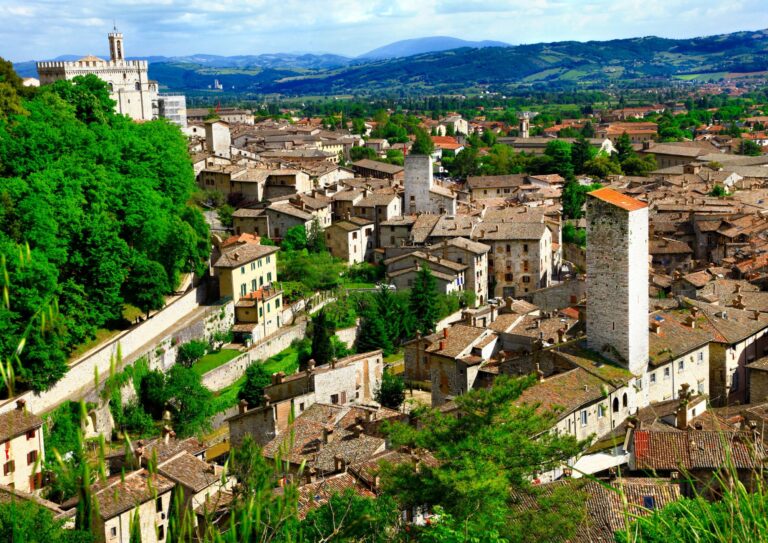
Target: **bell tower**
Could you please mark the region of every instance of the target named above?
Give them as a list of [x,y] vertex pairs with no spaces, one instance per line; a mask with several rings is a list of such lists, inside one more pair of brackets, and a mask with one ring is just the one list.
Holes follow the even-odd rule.
[[117,26],[113,27],[113,31],[108,34],[110,53],[110,60],[114,62],[115,61],[122,61],[126,58],[124,56],[123,41],[123,37],[122,33],[118,32],[116,27]]

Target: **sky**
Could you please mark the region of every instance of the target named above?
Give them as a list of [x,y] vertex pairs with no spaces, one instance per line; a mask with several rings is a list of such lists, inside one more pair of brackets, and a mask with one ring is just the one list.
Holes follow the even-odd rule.
[[63,54],[107,55],[106,35],[115,23],[124,36],[127,56],[177,56],[201,53],[232,55],[290,52],[334,53],[353,57],[385,44],[404,39],[441,35],[473,40],[497,40],[514,44],[569,40],[589,41],[652,35],[673,38],[690,37],[768,28],[768,0],[0,0],[0,56],[15,61],[50,59]]

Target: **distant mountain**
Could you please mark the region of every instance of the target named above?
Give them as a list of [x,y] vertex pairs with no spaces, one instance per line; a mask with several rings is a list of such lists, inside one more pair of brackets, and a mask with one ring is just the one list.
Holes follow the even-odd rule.
[[434,52],[438,52],[455,49],[464,48],[507,47],[511,44],[495,41],[468,41],[456,38],[444,36],[435,36],[412,39],[398,41],[378,48],[359,56],[358,59],[379,59],[398,58]]
[[[149,75],[165,88],[178,91],[208,90],[216,78],[229,92],[273,93],[291,96],[394,93],[399,95],[460,93],[491,89],[503,92],[519,88],[543,89],[598,88],[616,84],[652,84],[674,80],[715,80],[740,74],[768,74],[768,29],[681,40],[647,37],[606,41],[577,42],[573,41],[512,46],[464,47],[397,58],[377,59],[352,59],[335,55],[291,54],[272,54],[227,57],[201,54],[182,57],[154,57],[150,59]],[[34,62],[16,64],[17,69],[22,76],[35,75]],[[399,54],[394,48],[389,54]]]

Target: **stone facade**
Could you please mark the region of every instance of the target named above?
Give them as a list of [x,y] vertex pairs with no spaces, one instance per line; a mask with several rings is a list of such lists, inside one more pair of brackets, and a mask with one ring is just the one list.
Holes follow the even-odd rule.
[[543,223],[525,223],[520,225],[512,224],[494,225],[482,230],[478,240],[492,248],[488,256],[488,264],[494,297],[519,297],[539,289],[548,287],[551,281],[552,259],[552,233]]
[[213,154],[218,157],[229,158],[231,154],[231,135],[228,123],[218,120],[210,120],[205,122],[206,144],[208,152]]
[[78,76],[95,75],[107,83],[111,98],[116,102],[115,109],[117,113],[126,115],[136,120],[151,120],[156,117],[158,86],[156,81],[150,81],[148,77],[148,61],[126,60],[123,45],[123,35],[116,31],[109,34],[110,60],[107,61],[91,55],[72,62],[49,61],[36,63],[41,85],[53,83],[60,80],[70,80]]
[[642,375],[646,371],[649,350],[648,337],[648,209],[646,204],[606,188],[589,193],[587,203],[587,332],[590,348],[624,365],[635,375]]
[[404,196],[405,200],[403,214],[410,214],[419,212],[426,213],[456,215],[456,195],[449,190],[434,184],[432,156],[414,154],[406,156],[405,163]]
[[338,221],[325,229],[326,244],[331,255],[346,261],[350,265],[372,260],[375,243],[375,224],[369,220],[355,217],[349,219]]

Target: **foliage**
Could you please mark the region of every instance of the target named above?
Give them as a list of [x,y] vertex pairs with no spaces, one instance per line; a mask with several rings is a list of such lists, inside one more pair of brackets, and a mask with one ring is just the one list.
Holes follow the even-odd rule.
[[325,313],[325,309],[321,309],[312,320],[312,331],[311,354],[317,365],[327,364],[334,356],[331,338],[334,333],[333,325],[329,321]]
[[412,288],[410,294],[410,308],[415,320],[415,328],[423,334],[431,333],[435,328],[438,318],[438,311],[436,299],[437,295],[437,283],[428,266],[425,265],[418,271]]
[[622,163],[627,159],[635,156],[635,152],[630,138],[626,132],[623,132],[616,142],[615,146],[619,162]]
[[343,295],[338,297],[335,301],[324,306],[323,310],[329,326],[335,330],[347,328],[354,326],[358,315],[358,305],[355,297]]
[[307,241],[308,241],[306,229],[304,225],[298,225],[288,229],[283,238],[281,244],[281,248],[285,251],[300,251],[307,248]]
[[649,154],[642,157],[635,156],[625,159],[621,164],[621,168],[624,175],[631,176],[639,176],[644,177],[648,176],[651,172],[657,168],[656,160],[653,154]]
[[369,308],[362,316],[356,342],[356,348],[358,352],[368,352],[381,349],[385,357],[393,352],[394,348],[390,339],[387,328],[383,320],[378,312],[375,308]]
[[299,527],[302,541],[322,541],[331,534],[340,541],[347,541],[361,543],[388,543],[392,541],[390,532],[384,528],[397,525],[399,521],[399,511],[394,501],[386,496],[375,498],[362,497],[349,489],[344,492],[333,494],[326,504],[310,511]]
[[141,521],[139,513],[139,507],[137,506],[131,516],[129,524],[129,543],[142,543]]
[[394,374],[391,371],[385,370],[382,376],[381,382],[375,391],[375,400],[383,406],[392,409],[397,409],[401,406],[405,399],[405,385],[402,377]]
[[620,164],[605,156],[598,155],[598,156],[584,163],[584,173],[591,177],[599,179],[605,179],[611,175],[620,175],[622,172]]
[[311,223],[309,232],[307,235],[307,249],[312,253],[320,253],[327,252],[327,248],[324,230],[320,224],[319,218],[315,217]]
[[233,225],[233,214],[235,210],[231,205],[227,204],[223,204],[218,208],[217,215],[218,219],[224,227],[231,228]]
[[0,253],[6,258],[9,283],[19,287],[11,290],[11,310],[0,312],[0,357],[7,358],[40,307],[58,300],[60,309],[58,326],[35,327],[29,335],[18,375],[21,386],[43,391],[53,385],[66,371],[68,354],[78,345],[94,337],[97,328],[122,319],[123,303],[131,303],[145,310],[159,306],[160,294],[170,294],[179,282],[181,273],[203,269],[209,253],[208,229],[200,211],[186,204],[195,190],[194,176],[188,157],[185,139],[177,127],[160,120],[138,124],[114,113],[105,83],[92,75],[45,86],[22,104],[27,114],[14,116],[12,122],[0,124],[0,175],[5,179],[0,194]]
[[754,156],[758,156],[762,155],[762,148],[755,142],[751,140],[743,139],[740,142],[739,147],[737,152],[741,155]]
[[456,155],[450,162],[444,159],[443,163],[446,167],[452,176],[463,179],[469,176],[477,175],[481,173],[481,166],[478,151],[475,147],[468,147]]
[[192,435],[207,428],[209,416],[213,414],[212,393],[202,385],[200,376],[193,370],[182,365],[177,364],[166,374],[156,371],[149,372],[142,380],[139,397],[140,403],[144,410],[156,420],[161,419],[166,408],[171,414],[174,429],[180,437]]
[[31,501],[20,498],[0,504],[0,540],[15,543],[91,543],[94,539],[92,535],[86,531],[66,529],[63,526],[63,520],[55,520],[51,511]]
[[584,136],[580,136],[572,145],[571,150],[571,160],[573,167],[574,173],[579,174],[584,173],[585,165],[588,161],[592,160],[597,154],[597,148],[591,145]]
[[282,252],[278,261],[278,276],[283,281],[292,281],[299,282],[306,287],[308,293],[320,290],[330,290],[338,286],[341,280],[340,276],[345,268],[344,262],[335,258],[327,252],[311,253],[305,249],[301,251],[288,251]]
[[723,185],[719,184],[715,184],[711,190],[709,194],[710,196],[717,197],[724,197],[728,195],[728,191],[727,190]]
[[258,407],[262,405],[264,401],[264,389],[271,384],[271,376],[260,362],[257,361],[246,368],[245,381],[238,393],[238,399],[247,401],[249,406],[254,407]]
[[[394,497],[403,509],[424,504],[438,505],[455,518],[466,519],[469,533],[498,532],[504,537],[520,531],[519,518],[510,508],[510,501],[516,492],[529,492],[529,478],[535,473],[556,467],[575,455],[584,445],[572,437],[546,431],[551,428],[557,418],[554,414],[539,411],[535,406],[516,404],[517,400],[525,389],[535,383],[535,376],[516,379],[499,376],[491,389],[472,390],[455,398],[461,417],[443,413],[436,409],[428,409],[419,414],[419,424],[415,427],[399,423],[389,425],[389,436],[394,446],[402,445],[430,451],[440,463],[436,465],[403,464],[384,467],[382,481],[385,491]],[[566,539],[575,526],[564,526],[555,540]]]
[[556,139],[547,143],[545,150],[545,155],[551,158],[554,171],[563,177],[567,179],[572,177],[574,172],[574,167],[572,161],[572,153],[571,144],[559,139]]
[[208,350],[209,345],[207,342],[200,340],[192,340],[183,344],[178,347],[177,358],[177,363],[189,368],[204,356]]
[[571,222],[569,221],[564,224],[562,234],[563,240],[565,243],[569,243],[577,245],[580,247],[586,247],[586,230],[582,228],[578,228]]
[[350,159],[353,161],[358,161],[364,159],[376,160],[378,156],[375,150],[371,147],[354,146],[350,148]]
[[429,134],[422,129],[418,129],[414,132],[415,136],[415,140],[411,149],[411,154],[424,155],[431,155],[434,151],[434,144]]

